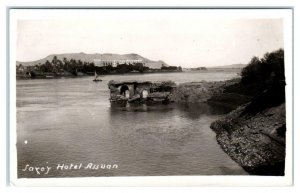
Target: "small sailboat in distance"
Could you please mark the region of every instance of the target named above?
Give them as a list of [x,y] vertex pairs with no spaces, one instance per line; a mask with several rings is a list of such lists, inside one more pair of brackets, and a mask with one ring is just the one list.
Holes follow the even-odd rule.
[[98,75],[96,71],[95,72],[95,77],[93,81],[96,82],[103,81],[100,79],[98,79]]

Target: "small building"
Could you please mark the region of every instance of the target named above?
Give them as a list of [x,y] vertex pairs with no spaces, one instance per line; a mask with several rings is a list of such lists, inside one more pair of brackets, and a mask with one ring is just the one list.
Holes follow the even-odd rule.
[[123,104],[132,103],[161,102],[172,102],[170,97],[176,85],[174,82],[170,81],[157,82],[145,81],[117,81],[111,80],[108,84],[110,91],[110,99],[111,103],[116,103]]

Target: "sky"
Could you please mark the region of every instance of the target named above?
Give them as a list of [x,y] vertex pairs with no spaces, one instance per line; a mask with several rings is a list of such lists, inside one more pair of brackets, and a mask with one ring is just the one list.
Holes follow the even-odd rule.
[[259,17],[251,18],[240,15],[235,15],[229,12],[224,12],[221,14],[212,14],[208,12],[173,10],[147,10],[143,11],[139,10],[111,10],[83,12],[78,11],[68,13],[64,12],[48,14],[48,17],[37,17],[29,19],[18,19],[16,38],[17,42],[16,49],[16,59],[23,62],[41,59],[51,54],[74,53],[84,52],[89,54],[96,53],[107,53],[122,54],[135,53],[152,60],[164,60],[167,64],[185,67],[216,66],[244,63],[248,63],[253,56],[262,57],[266,52],[270,52],[284,47],[283,36],[283,22],[281,18],[269,18]]

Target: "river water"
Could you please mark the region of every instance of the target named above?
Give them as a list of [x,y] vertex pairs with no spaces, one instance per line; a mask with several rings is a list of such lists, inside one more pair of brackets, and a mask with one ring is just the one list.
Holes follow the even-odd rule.
[[[17,80],[17,139],[18,177],[22,178],[27,177],[39,178],[46,177],[74,177],[97,176],[137,176],[194,175],[243,175],[247,174],[238,164],[231,160],[229,156],[222,151],[215,139],[215,134],[209,127],[212,122],[229,110],[219,106],[210,106],[206,104],[166,105],[135,109],[127,108],[123,109],[110,107],[109,92],[107,85],[109,80],[148,80],[153,81],[172,80],[178,83],[204,80],[209,81],[230,79],[237,76],[235,71],[223,72],[208,72],[194,72],[159,74],[111,75],[101,77],[104,81],[96,83],[92,81],[93,77],[54,79]],[[46,167],[37,172],[34,167]]]

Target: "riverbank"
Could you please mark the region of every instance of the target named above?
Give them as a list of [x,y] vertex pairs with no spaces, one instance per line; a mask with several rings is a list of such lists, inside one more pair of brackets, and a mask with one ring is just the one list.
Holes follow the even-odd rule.
[[[285,136],[286,128],[285,105],[285,83],[280,82],[272,85],[262,91],[252,86],[252,90],[246,86],[244,89],[241,83],[237,83],[224,88],[225,99],[223,102],[228,104],[227,96],[230,92],[232,103],[237,103],[232,107],[238,107],[222,118],[212,123],[211,128],[216,134],[216,138],[219,144],[222,148],[231,158],[242,166],[248,173],[255,175],[284,175],[285,161]],[[209,99],[208,101],[215,101],[222,102],[222,98],[217,94]],[[232,99],[240,97],[240,100],[232,100]],[[244,94],[248,92],[248,96]]]
[[212,104],[220,104],[229,108],[234,109],[240,105],[245,103],[249,101],[251,97],[246,93],[241,92],[237,92],[237,90],[242,90],[235,88],[233,92],[230,88],[237,87],[240,81],[240,78],[236,78],[224,81],[214,81],[210,82],[206,81],[197,82],[183,83],[178,85],[175,90],[172,97],[175,102],[180,103],[193,103],[206,102]]
[[285,114],[285,99],[284,92],[285,84],[281,82],[272,85],[267,88],[262,90],[261,85],[254,84],[246,85],[242,84],[240,78],[230,80],[214,82],[201,82],[185,83],[178,85],[173,95],[174,101],[178,103],[189,103],[202,102],[214,104],[220,104],[229,107],[232,111],[220,119],[213,122],[210,127],[216,134],[216,139],[221,147],[228,155],[248,172],[254,175],[284,175],[285,155],[285,133],[286,129]]
[[[90,76],[90,77],[94,76],[95,73],[93,72],[89,73],[86,74],[82,73],[81,73],[77,75],[74,75],[70,73],[60,74],[49,73],[47,74],[37,74],[33,76],[28,74],[17,74],[16,77],[18,79],[50,79],[69,78],[78,78]],[[112,75],[130,75],[143,74],[147,74],[172,73],[180,73],[183,71],[165,70],[153,70],[151,71],[140,72],[136,72],[118,73],[119,72],[107,73],[99,74],[100,78],[101,76]]]
[[211,128],[216,134],[216,139],[222,148],[231,158],[242,166],[248,173],[255,175],[284,175],[285,155],[285,103],[275,107],[268,108],[254,115],[243,114],[248,106],[248,104],[242,106],[231,112],[227,115],[211,124]]

